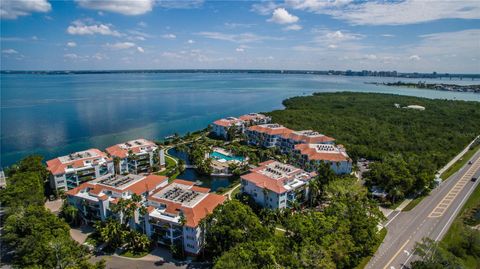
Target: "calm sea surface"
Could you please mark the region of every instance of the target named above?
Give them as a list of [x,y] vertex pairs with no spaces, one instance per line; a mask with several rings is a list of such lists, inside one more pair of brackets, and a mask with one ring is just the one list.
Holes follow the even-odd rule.
[[[204,128],[215,119],[229,115],[236,116],[250,112],[268,111],[282,108],[282,100],[292,96],[308,95],[314,92],[326,92],[345,91],[390,93],[435,98],[480,101],[480,94],[447,92],[369,85],[363,82],[391,82],[399,80],[394,78],[352,77],[310,75],[254,74],[166,74],[104,74],[70,75],[1,75],[1,166],[7,166],[32,153],[43,154],[47,159],[92,147],[103,149],[113,144],[140,137],[151,139],[159,139],[176,132],[181,134]],[[467,84],[472,82],[478,85],[479,81],[454,81],[442,80],[446,82]]]

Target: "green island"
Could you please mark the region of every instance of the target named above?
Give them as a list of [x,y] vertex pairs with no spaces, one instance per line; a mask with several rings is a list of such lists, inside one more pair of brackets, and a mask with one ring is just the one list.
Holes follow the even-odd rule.
[[[336,138],[337,142],[344,145],[353,161],[364,159],[371,161],[368,171],[364,172],[362,181],[353,175],[336,175],[329,165],[321,164],[314,168],[317,174],[308,184],[309,191],[304,203],[297,203],[288,208],[273,210],[260,207],[250,196],[241,193],[237,181],[227,189],[218,190],[229,198],[199,223],[206,236],[203,248],[195,260],[220,268],[364,268],[387,234],[386,228],[379,230],[377,225],[385,219],[378,206],[379,202],[370,195],[373,186],[383,189],[387,195],[379,201],[386,206],[397,204],[405,198],[424,197],[434,186],[434,174],[477,136],[480,129],[480,105],[476,102],[438,100],[394,95],[344,92],[315,94],[311,96],[290,98],[284,101],[285,109],[267,113],[274,122],[296,130],[314,130]],[[30,156],[5,170],[8,177],[7,188],[0,191],[0,200],[6,211],[2,240],[11,252],[10,258],[14,267],[59,268],[105,268],[105,262],[90,263],[91,252],[86,246],[80,245],[70,238],[69,229],[79,224],[78,209],[65,203],[58,217],[44,208],[48,172],[40,156]],[[140,203],[141,197],[134,194],[130,200],[120,200],[111,209],[120,218],[94,223],[95,231],[86,241],[95,247],[104,246],[105,253],[112,253],[121,249],[124,257],[138,258],[144,256],[154,247],[153,240],[128,226],[128,220],[138,212],[143,216],[148,209]],[[287,163],[291,157],[277,151],[247,145],[244,137],[233,132],[227,142],[209,137],[207,129],[156,144],[168,149],[172,148],[189,153],[192,162],[200,173],[211,174],[209,162],[205,155],[211,147],[220,146],[231,152],[248,158],[251,166],[272,159]],[[464,266],[468,268],[477,261],[480,246],[479,231],[464,227],[478,225],[478,187],[441,244],[423,243],[428,247],[435,245],[442,251],[441,258],[453,256],[457,259],[465,259]],[[156,174],[176,178],[184,168],[184,162],[167,154],[165,168]],[[249,166],[230,167],[235,179],[248,172]],[[171,245],[173,257],[180,260],[186,256],[181,246]],[[423,106],[425,110],[401,108],[409,105]],[[414,264],[414,268],[433,268],[419,263]],[[434,264],[437,260],[432,259],[424,262]]]

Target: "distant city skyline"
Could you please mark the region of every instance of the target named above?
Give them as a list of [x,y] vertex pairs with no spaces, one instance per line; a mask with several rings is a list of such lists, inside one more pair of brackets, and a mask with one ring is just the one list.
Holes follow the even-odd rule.
[[130,69],[278,69],[301,70],[395,70],[399,72],[480,73],[480,1],[439,1],[417,0],[393,1],[307,0],[265,1],[182,1],[138,0],[134,1],[108,0],[98,1],[92,0],[59,1],[37,0],[5,0],[0,3],[1,31],[1,70],[107,70]]

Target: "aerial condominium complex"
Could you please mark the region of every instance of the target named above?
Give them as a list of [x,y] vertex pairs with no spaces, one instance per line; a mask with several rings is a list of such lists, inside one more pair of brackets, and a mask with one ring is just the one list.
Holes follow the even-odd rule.
[[[147,196],[151,194],[156,190],[168,184],[168,178],[164,176],[151,175],[145,176],[129,174],[127,175],[113,175],[109,174],[89,182],[84,183],[77,187],[67,192],[67,200],[69,204],[77,208],[81,214],[82,218],[87,222],[92,222],[98,220],[104,221],[109,217],[116,217],[114,213],[110,210],[110,206],[117,203],[121,199],[130,199],[134,193],[142,197],[144,201]],[[134,218],[130,220],[131,227],[138,225],[142,226],[143,218],[139,218],[137,211]]]
[[212,130],[214,134],[218,137],[225,139],[229,139],[228,135],[229,136],[228,132],[230,128],[235,128],[236,133],[242,133],[244,130],[244,122],[241,120],[237,118],[233,117],[228,117],[226,118],[220,119],[213,122],[212,126]]
[[291,152],[294,149],[296,145],[301,144],[334,144],[335,139],[319,133],[311,130],[303,130],[301,131],[295,131],[284,133],[280,135],[281,138],[279,143],[279,147],[283,153]]
[[105,175],[114,173],[114,167],[112,159],[107,156],[107,154],[97,149],[90,149],[84,151],[76,152],[47,161],[47,168],[50,172],[50,184],[52,189],[57,190],[65,190],[72,189],[78,186],[82,183]]
[[271,121],[271,117],[269,117],[265,115],[257,113],[248,113],[250,114],[246,114],[239,117],[239,119],[243,121],[246,127],[254,125],[265,124],[269,123]]
[[341,145],[335,146],[335,139],[311,130],[294,131],[278,124],[263,124],[249,127],[246,132],[249,144],[269,148],[277,148],[284,154],[291,154],[297,158],[295,164],[309,171],[314,170],[316,165],[322,162],[330,164],[331,168],[338,174],[346,174],[351,173],[352,163],[345,150]]
[[162,168],[165,164],[164,150],[159,148],[154,142],[142,138],[115,145],[108,148],[106,150],[115,160],[115,169],[118,174],[131,173],[135,174],[151,172],[156,164],[157,165]]
[[204,241],[204,237],[203,232],[200,226],[200,221],[213,211],[214,209],[225,201],[226,196],[209,193],[210,189],[194,186],[193,182],[177,179],[167,186],[155,192],[148,197],[148,213],[145,217],[146,228],[146,232],[149,237],[154,238],[159,244],[168,245],[178,245],[183,246],[185,252],[196,256],[202,249]]
[[254,113],[248,113],[250,114],[243,115],[238,118],[233,117],[229,117],[217,120],[213,122],[212,127],[213,127],[212,131],[216,136],[224,139],[228,139],[228,132],[230,128],[237,128],[234,130],[238,133],[243,133],[247,127],[259,124],[265,124],[270,122],[271,118],[262,114]]
[[308,195],[308,182],[317,174],[313,172],[307,172],[294,166],[271,160],[262,163],[257,167],[250,170],[250,173],[241,176],[242,193],[250,195],[257,203],[263,207],[273,209],[278,209],[291,207],[294,203],[301,203],[305,201]]
[[304,167],[308,170],[314,170],[316,166],[322,162],[329,164],[331,169],[337,174],[347,174],[351,173],[352,169],[352,162],[342,145],[337,146],[329,144],[297,144],[293,151],[295,155],[297,155],[296,161],[299,166]]
[[263,147],[268,148],[278,147],[280,145],[283,136],[294,131],[279,124],[272,123],[270,124],[265,124],[252,126],[247,129],[246,133],[249,144]]

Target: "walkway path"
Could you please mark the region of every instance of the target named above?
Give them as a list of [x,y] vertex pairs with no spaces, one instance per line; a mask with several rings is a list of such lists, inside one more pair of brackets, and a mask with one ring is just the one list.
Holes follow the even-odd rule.
[[466,145],[468,146],[463,150],[448,163],[442,168],[438,171],[439,176],[440,175],[444,173],[447,170],[456,162],[467,152],[472,144],[478,139],[480,139],[480,135],[473,139],[473,140],[470,144]]
[[223,195],[227,196],[228,201],[229,200],[233,199],[231,197],[231,195],[233,191],[241,186],[241,184],[238,184],[235,186],[230,190]]

